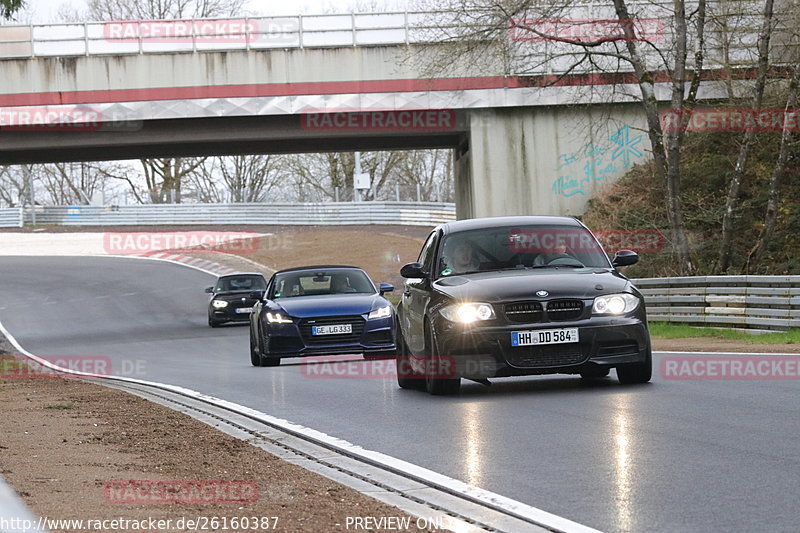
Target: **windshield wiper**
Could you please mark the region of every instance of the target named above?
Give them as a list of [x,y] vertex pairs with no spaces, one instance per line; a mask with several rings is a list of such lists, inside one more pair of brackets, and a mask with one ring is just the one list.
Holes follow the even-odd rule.
[[573,263],[568,263],[566,264],[555,264],[547,265],[549,264],[541,265],[534,265],[528,268],[534,269],[551,268],[568,267],[573,268],[585,268],[585,265],[581,264]]

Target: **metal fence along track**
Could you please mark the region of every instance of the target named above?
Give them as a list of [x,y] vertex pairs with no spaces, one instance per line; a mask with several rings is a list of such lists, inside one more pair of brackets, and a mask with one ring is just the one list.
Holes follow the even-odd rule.
[[[341,203],[293,204],[167,204],[116,206],[37,206],[35,216],[35,223],[45,225],[87,226],[156,225],[174,224],[243,225],[371,225],[380,224],[430,226],[449,221],[455,220],[455,204],[450,203],[404,202],[365,202]],[[25,224],[34,223],[29,207],[25,212]]]
[[784,330],[790,328],[800,328],[800,276],[698,276],[694,277],[651,278],[632,280],[645,297],[649,320],[683,323],[698,325]]

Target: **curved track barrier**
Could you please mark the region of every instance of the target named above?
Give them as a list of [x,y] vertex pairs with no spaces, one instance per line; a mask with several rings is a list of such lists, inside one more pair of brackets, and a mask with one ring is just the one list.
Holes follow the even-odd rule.
[[800,276],[710,276],[659,278],[647,278],[632,280],[645,297],[649,320],[714,326],[769,330],[785,330],[791,328],[800,328]]

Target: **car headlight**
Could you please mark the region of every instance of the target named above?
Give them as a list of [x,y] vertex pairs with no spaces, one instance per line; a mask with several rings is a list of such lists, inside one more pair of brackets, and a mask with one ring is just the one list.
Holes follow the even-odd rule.
[[228,302],[224,300],[213,300],[212,302],[212,306],[217,309],[219,309],[224,308],[228,306]]
[[291,319],[280,313],[276,313],[269,312],[265,314],[269,323],[285,324],[293,323]]
[[386,306],[374,310],[369,313],[368,319],[373,319],[386,318],[391,316],[392,310],[391,306]]
[[452,322],[467,323],[472,323],[478,321],[483,321],[495,318],[495,314],[493,308],[490,304],[482,303],[458,303],[443,307],[440,312],[446,319]]
[[619,315],[628,313],[634,311],[640,304],[640,299],[636,296],[632,294],[622,293],[602,296],[595,298],[593,306],[593,314],[600,315]]

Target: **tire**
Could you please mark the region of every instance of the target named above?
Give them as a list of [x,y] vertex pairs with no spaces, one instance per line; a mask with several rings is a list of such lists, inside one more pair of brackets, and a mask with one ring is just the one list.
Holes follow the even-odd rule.
[[263,360],[261,356],[259,351],[256,349],[252,327],[250,329],[250,357],[252,366],[259,367],[263,366]]
[[441,361],[436,343],[433,338],[430,326],[426,325],[425,335],[427,352],[430,354],[430,361],[425,366],[426,370],[425,375],[425,387],[427,392],[432,395],[440,396],[457,394],[460,390],[461,378],[436,378],[437,369],[442,368]]
[[[279,366],[281,362],[281,357],[270,357],[269,355],[264,356],[263,350],[260,350],[261,362],[261,367],[272,367]],[[264,345],[263,341],[263,337],[262,335],[260,346]],[[266,353],[268,354],[268,349]]]
[[400,388],[407,389],[420,390],[424,388],[425,384],[425,380],[423,375],[416,372],[411,368],[408,352],[408,348],[398,329],[396,364],[397,370],[397,381]]
[[222,323],[213,319],[210,315],[208,318],[208,325],[213,328],[215,328],[220,327]]
[[593,379],[602,378],[608,376],[610,372],[610,367],[596,367],[580,372],[581,378],[586,379]]
[[648,350],[645,361],[641,363],[617,367],[617,376],[620,383],[625,385],[646,383],[650,381],[652,376],[652,355],[650,350]]

